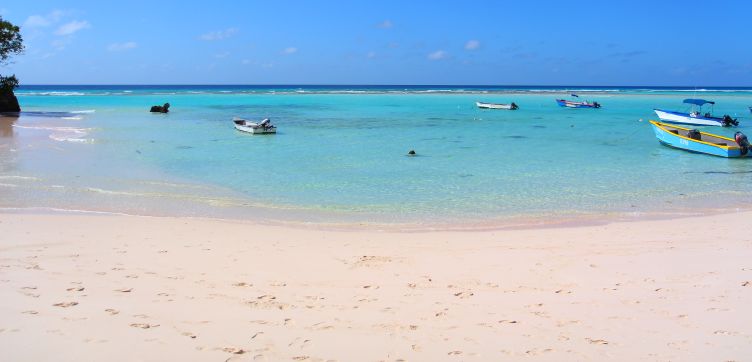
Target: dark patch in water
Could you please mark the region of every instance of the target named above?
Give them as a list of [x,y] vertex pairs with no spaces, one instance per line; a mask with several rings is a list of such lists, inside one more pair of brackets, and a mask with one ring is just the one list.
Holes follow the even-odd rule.
[[177,149],[191,149],[195,147],[192,146],[177,146]]
[[459,177],[464,178],[468,177],[472,177],[474,175],[472,174],[459,174]]
[[702,174],[723,174],[727,175],[738,174],[751,174],[752,172],[752,171],[700,171],[686,171],[688,172],[684,172],[684,174],[693,174],[697,173]]
[[445,137],[442,137],[438,138],[426,138],[420,140],[422,141],[427,141],[442,140],[446,139]]
[[430,117],[425,119],[430,120],[436,121],[436,120],[440,121],[449,120],[455,120],[453,119],[437,117]]
[[534,125],[531,127],[536,128],[542,128],[540,129],[546,128],[546,126],[540,125]]
[[543,119],[543,117],[533,117],[533,119]]
[[519,139],[524,139],[529,137],[526,136],[516,135],[513,135],[509,136],[504,136],[504,138]]
[[476,147],[471,146],[462,146],[459,148],[464,149],[472,149]]

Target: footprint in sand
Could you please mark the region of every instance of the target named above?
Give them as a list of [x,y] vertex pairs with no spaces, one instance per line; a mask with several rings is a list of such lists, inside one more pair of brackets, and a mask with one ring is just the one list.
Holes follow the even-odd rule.
[[724,335],[731,336],[729,335],[734,335],[738,334],[736,332],[732,332],[723,330],[717,330],[713,332],[713,334],[718,335]]
[[461,299],[466,299],[471,297],[475,294],[472,292],[464,291],[466,292],[459,292],[452,294],[455,296],[460,298]]
[[61,303],[57,303],[53,304],[53,306],[62,307],[62,308],[66,308],[78,305],[78,302],[59,302]]
[[264,333],[265,332],[259,332],[255,333],[252,337],[251,335],[250,339],[254,339],[258,336]]
[[38,312],[33,310],[27,310],[22,312],[24,314],[26,314],[34,315],[38,314]]
[[303,356],[296,356],[292,357],[292,359],[298,361],[302,361],[309,360],[310,358],[309,356],[305,355]]
[[240,348],[234,347],[225,347],[221,349],[222,351],[233,354],[242,354],[246,353],[246,351]]
[[748,286],[752,285],[752,282],[748,281],[743,281],[745,282],[742,282],[741,286],[745,287]]
[[514,320],[499,320],[498,323],[501,324],[515,324],[519,323],[518,321]]
[[451,351],[446,354],[448,355],[460,355],[464,352],[457,350],[453,351]]
[[105,312],[109,313],[110,315],[114,315],[119,314],[119,311],[114,309],[105,309]]
[[253,285],[254,284],[243,282],[239,282],[232,284],[233,286],[240,287],[252,287]]
[[83,287],[70,287],[72,288],[67,288],[66,291],[83,291],[86,289]]
[[596,339],[586,338],[587,341],[592,344],[604,345],[608,345],[609,343],[608,341],[601,339]]
[[144,329],[147,329],[159,327],[159,325],[157,324],[139,323],[133,323],[129,325],[132,327]]
[[198,337],[194,334],[190,332],[184,332],[182,333],[181,334],[181,335],[189,337],[193,339],[197,338]]
[[123,288],[114,290],[115,291],[124,293],[128,293],[132,292],[133,288]]

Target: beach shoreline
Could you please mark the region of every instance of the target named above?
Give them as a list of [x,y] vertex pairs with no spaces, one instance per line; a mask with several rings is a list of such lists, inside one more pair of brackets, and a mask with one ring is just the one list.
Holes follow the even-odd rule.
[[10,360],[61,360],[102,359],[117,360],[212,359],[249,360],[575,360],[742,360],[752,353],[752,316],[744,312],[752,298],[752,238],[746,233],[752,213],[748,212],[672,219],[609,223],[604,225],[528,229],[522,230],[403,232],[373,230],[324,230],[221,220],[82,214],[0,213],[0,233],[5,241],[0,247],[0,315],[0,345]]

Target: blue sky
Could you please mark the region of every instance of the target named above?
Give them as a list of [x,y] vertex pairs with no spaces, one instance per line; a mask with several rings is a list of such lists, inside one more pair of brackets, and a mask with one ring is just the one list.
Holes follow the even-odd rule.
[[159,1],[7,0],[0,3],[0,15],[20,26],[28,50],[10,66],[0,69],[0,73],[15,73],[25,84],[427,84],[752,86],[752,3],[745,1],[574,1],[353,1]]

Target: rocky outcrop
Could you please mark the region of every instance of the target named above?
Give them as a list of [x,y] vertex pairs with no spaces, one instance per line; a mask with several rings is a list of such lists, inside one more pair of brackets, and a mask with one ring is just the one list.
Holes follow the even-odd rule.
[[0,91],[0,113],[13,112],[20,112],[20,106],[17,98],[12,91]]
[[168,103],[166,103],[162,106],[157,106],[159,105],[153,106],[151,107],[150,112],[159,113],[167,113],[169,112],[170,104]]

